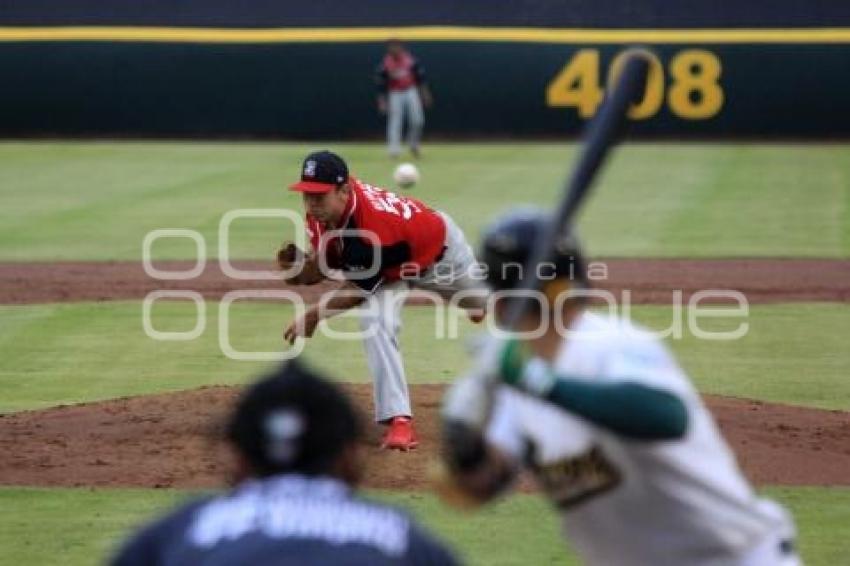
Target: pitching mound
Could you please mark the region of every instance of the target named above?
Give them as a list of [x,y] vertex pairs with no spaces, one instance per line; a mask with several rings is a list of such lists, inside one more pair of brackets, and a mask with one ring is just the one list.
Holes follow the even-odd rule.
[[[637,258],[597,260],[605,269],[594,269],[594,287],[611,291],[619,302],[625,289],[631,292],[630,301],[636,304],[670,304],[675,290],[681,291],[686,301],[697,290],[735,290],[744,293],[751,303],[806,301],[850,301],[850,261],[822,259],[666,259]],[[193,280],[162,281],[148,277],[140,262],[100,262],[0,263],[0,304],[15,304],[128,299],[141,299],[149,292],[160,289],[196,290],[208,299],[219,299],[227,292],[238,289],[272,289],[281,287],[281,281],[234,280],[223,274],[215,260],[209,262],[201,275]],[[184,271],[193,269],[194,262],[157,262],[155,267],[163,271]],[[314,287],[295,287],[310,303],[329,286],[319,285]],[[271,265],[263,262],[233,262],[241,270],[271,270]]]
[[[0,415],[0,484],[55,486],[123,486],[196,488],[221,486],[227,474],[223,447],[216,439],[221,422],[238,394],[237,387],[208,387],[203,389]],[[850,485],[850,413],[812,409],[722,397],[707,397],[708,403],[737,454],[748,477],[757,484],[814,485]],[[378,447],[382,427],[372,425],[364,447],[368,465],[365,485],[374,488],[409,490],[426,488],[428,464],[436,458],[438,410],[444,387],[437,385],[420,385],[412,388],[421,447],[412,453],[383,452]],[[365,415],[371,414],[371,385],[349,385],[347,388]]]

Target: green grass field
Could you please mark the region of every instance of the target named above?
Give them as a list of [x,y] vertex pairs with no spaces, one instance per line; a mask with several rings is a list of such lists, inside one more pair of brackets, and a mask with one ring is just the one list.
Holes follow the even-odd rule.
[[[147,519],[196,494],[174,490],[2,488],[0,495],[0,564],[41,564],[60,563],[66,566],[89,565],[94,557],[108,556],[132,528]],[[370,496],[406,508],[454,546],[460,555],[472,565],[489,566],[512,566],[520,563],[539,565],[547,564],[574,565],[579,564],[560,539],[557,517],[540,497],[529,495],[515,495],[479,513],[459,513],[443,506],[432,495],[423,493],[372,492]],[[807,564],[830,566],[842,565],[846,557],[848,529],[850,522],[850,488],[765,488],[764,494],[784,503],[793,512],[798,523],[802,554]]]
[[[229,143],[0,143],[0,260],[89,259],[140,259],[144,234],[156,228],[191,228],[203,234],[213,256],[218,244],[218,224],[225,211],[242,208],[300,208],[299,198],[284,187],[298,177],[302,156],[317,145]],[[645,144],[622,147],[615,155],[579,224],[591,253],[609,256],[801,256],[846,257],[850,254],[850,149],[844,145],[792,145]],[[565,144],[447,144],[429,146],[421,164],[422,182],[411,193],[452,214],[473,239],[485,222],[498,212],[522,202],[549,205],[557,199],[562,180],[574,156],[574,146]],[[267,258],[284,235],[281,226],[269,220],[244,220],[234,223],[231,254],[235,257]],[[389,185],[392,167],[379,145],[331,144],[348,158],[352,173],[377,184]],[[186,240],[162,241],[154,250],[158,258],[187,258],[194,252]]]
[[[297,197],[284,189],[297,176],[302,155],[317,146],[295,144],[217,143],[5,143],[0,143],[0,261],[140,259],[143,235],[156,228],[190,228],[203,234],[211,256],[216,256],[219,220],[226,211],[241,208],[301,208]],[[625,146],[617,153],[580,220],[582,236],[591,253],[604,256],[793,257],[850,258],[850,145],[651,144]],[[218,303],[207,304],[207,330],[193,342],[154,342],[142,332],[140,300],[127,302],[0,306],[0,412],[246,381],[268,364],[227,360],[217,345]],[[688,335],[669,344],[701,391],[832,409],[850,409],[849,350],[850,305],[815,303],[752,306],[747,337],[735,342],[705,342]],[[102,560],[130,528],[191,493],[167,490],[59,489],[0,487],[0,564],[88,564]],[[574,155],[574,146],[549,144],[430,144],[421,165],[423,180],[411,193],[452,214],[474,239],[490,216],[523,201],[547,206],[556,200],[561,179]],[[472,564],[560,564],[575,564],[559,538],[555,516],[538,496],[516,495],[480,515],[459,515],[442,507],[429,493],[380,493],[372,495],[408,508],[455,545]],[[850,518],[850,489],[809,487],[763,489],[794,510],[806,564],[831,566],[847,560]],[[462,318],[459,339],[435,338],[433,308],[406,309],[402,344],[411,383],[444,383],[467,365],[463,341],[474,329]],[[289,311],[281,305],[245,302],[234,305],[230,336],[238,350],[277,351]],[[239,221],[232,226],[231,257],[265,259],[291,230],[272,220]],[[358,342],[334,342],[335,357],[328,356],[329,339],[320,337],[306,345],[311,362],[345,380],[363,380],[368,375]],[[378,184],[387,184],[393,167],[377,144],[332,144],[349,159],[353,172]],[[155,306],[152,319],[157,330],[184,331],[194,325],[193,305],[166,301]],[[634,307],[634,318],[656,330],[669,326],[673,309],[662,306]],[[194,251],[188,240],[161,240],[153,249],[157,259],[192,258]],[[353,320],[333,322],[341,330],[353,328]]]
[[[218,347],[218,303],[208,303],[207,329],[197,341],[165,342],[148,339],[142,328],[140,302],[117,302],[11,306],[0,306],[0,352],[5,352],[0,367],[0,412],[227,383],[241,383],[263,369],[268,363],[230,360]],[[700,340],[686,332],[682,339],[669,342],[683,365],[702,391],[825,408],[850,409],[850,383],[845,376],[850,363],[850,350],[844,347],[850,320],[850,305],[840,304],[753,305],[748,319],[750,330],[743,339],[725,342]],[[465,341],[476,329],[460,314],[458,338],[438,337],[434,308],[406,308],[401,341],[410,383],[447,382],[466,366]],[[240,351],[280,352],[282,328],[291,319],[291,310],[279,304],[235,302],[230,319],[232,347]],[[305,355],[317,366],[346,381],[368,380],[368,371],[359,341],[339,341],[320,334],[306,344]],[[154,306],[151,322],[159,331],[181,331],[195,326],[195,307],[192,303],[165,301]],[[654,329],[662,330],[672,324],[672,308],[661,306],[633,306],[633,317]],[[336,331],[353,331],[358,327],[352,318],[330,321]],[[734,318],[726,329],[734,328],[740,321]]]

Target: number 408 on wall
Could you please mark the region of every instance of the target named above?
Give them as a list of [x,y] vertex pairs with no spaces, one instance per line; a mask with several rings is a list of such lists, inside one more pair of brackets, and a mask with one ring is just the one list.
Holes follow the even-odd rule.
[[[724,94],[719,81],[721,74],[721,62],[713,52],[697,49],[688,49],[676,53],[668,64],[669,86],[665,78],[665,71],[660,60],[654,53],[647,51],[650,63],[646,89],[640,102],[632,105],[628,113],[629,119],[642,120],[655,116],[665,102],[665,86],[667,106],[672,114],[685,120],[705,120],[714,116],[723,108]],[[548,85],[546,92],[546,104],[551,107],[575,107],[582,118],[589,118],[594,115],[603,98],[604,92],[600,82],[600,55],[597,49],[580,49]],[[621,52],[612,60],[608,70],[608,83],[612,84],[623,63],[625,52]]]

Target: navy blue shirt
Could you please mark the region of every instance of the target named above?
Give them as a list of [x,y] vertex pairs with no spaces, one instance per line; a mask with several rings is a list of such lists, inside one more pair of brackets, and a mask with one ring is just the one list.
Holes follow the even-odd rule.
[[415,524],[410,517],[396,509],[358,498],[341,482],[327,478],[312,478],[296,475],[283,475],[265,479],[247,481],[228,494],[188,504],[143,530],[129,541],[111,563],[116,566],[197,565],[216,566],[246,564],[259,566],[318,565],[351,566],[453,565],[458,564],[448,550]]

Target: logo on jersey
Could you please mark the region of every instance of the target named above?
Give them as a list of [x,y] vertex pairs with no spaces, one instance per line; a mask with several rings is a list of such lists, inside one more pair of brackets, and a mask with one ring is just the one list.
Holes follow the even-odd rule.
[[607,458],[599,446],[594,446],[588,451],[577,456],[541,465],[535,463],[534,468],[536,477],[549,498],[561,509],[567,509],[591,498],[607,492],[619,485],[622,479],[621,473]]
[[316,161],[312,160],[307,160],[304,166],[304,170],[303,175],[307,177],[315,177],[316,171]]

